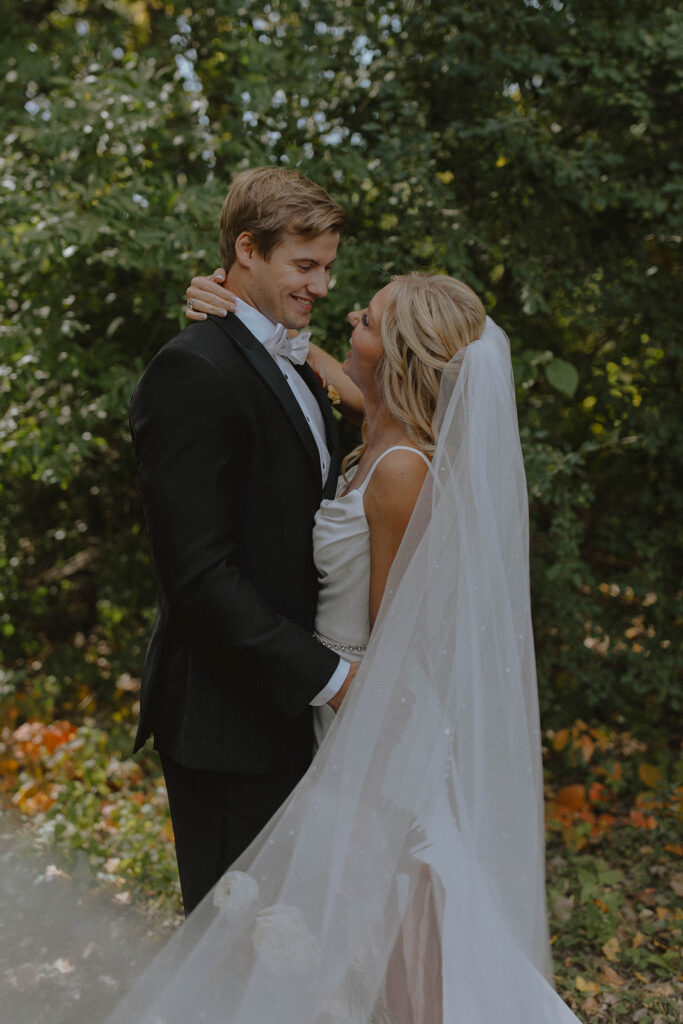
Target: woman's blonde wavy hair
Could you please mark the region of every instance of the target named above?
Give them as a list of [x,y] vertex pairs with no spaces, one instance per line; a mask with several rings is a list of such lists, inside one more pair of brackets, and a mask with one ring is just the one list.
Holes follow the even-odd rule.
[[[442,369],[457,352],[481,336],[485,326],[486,313],[480,298],[465,283],[447,276],[412,272],[392,277],[393,285],[381,321],[381,334],[384,352],[376,371],[377,384],[384,402],[394,418],[403,425],[416,447],[430,456],[435,448],[435,419]],[[342,466],[343,472],[360,459],[367,445],[367,427],[364,421],[361,444],[344,459]]]

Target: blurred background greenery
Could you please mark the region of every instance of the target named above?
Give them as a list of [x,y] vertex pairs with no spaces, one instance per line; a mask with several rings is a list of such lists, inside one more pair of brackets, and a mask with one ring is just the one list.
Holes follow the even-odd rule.
[[192,275],[218,266],[217,216],[232,175],[246,166],[269,163],[298,167],[326,187],[350,213],[337,276],[328,300],[315,312],[314,339],[337,354],[345,349],[345,313],[394,273],[417,267],[456,275],[472,285],[511,338],[531,499],[533,603],[544,726],[557,728],[579,717],[634,730],[664,731],[681,710],[681,330],[681,159],[678,113],[683,57],[681,15],[664,0],[433,0],[215,1],[206,5],[170,0],[5,0],[2,6],[1,66],[0,245],[0,682],[9,725],[31,718],[96,716],[129,727],[154,599],[153,578],[128,431],[127,404],[134,381],[156,350],[184,324],[183,293]]

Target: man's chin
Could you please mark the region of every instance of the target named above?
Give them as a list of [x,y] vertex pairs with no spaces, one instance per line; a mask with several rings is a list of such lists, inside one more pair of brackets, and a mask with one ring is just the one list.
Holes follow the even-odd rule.
[[291,315],[291,326],[300,330],[305,327],[310,323],[311,314],[312,310],[312,306],[307,309],[302,307],[295,303]]

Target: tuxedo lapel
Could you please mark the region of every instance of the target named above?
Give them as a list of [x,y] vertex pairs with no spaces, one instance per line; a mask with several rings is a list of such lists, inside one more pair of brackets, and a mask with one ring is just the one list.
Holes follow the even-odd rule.
[[318,480],[321,480],[320,459],[317,446],[300,407],[276,362],[264,347],[235,315],[229,314],[224,318],[210,316],[235,343],[245,358],[269,387],[290,420],[307,452]]
[[330,467],[323,495],[326,498],[334,497],[336,493],[337,479],[340,467],[340,446],[338,428],[331,404],[316,372],[306,363],[295,368],[311,391],[316,399],[322,414],[326,432],[326,441],[330,456]]

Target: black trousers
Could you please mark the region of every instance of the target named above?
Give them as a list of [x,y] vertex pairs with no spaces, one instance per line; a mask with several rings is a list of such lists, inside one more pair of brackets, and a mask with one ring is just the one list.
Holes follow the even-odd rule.
[[300,780],[305,770],[263,775],[204,771],[181,766],[160,751],[161,760],[169,800],[184,909],[186,916],[201,901],[222,875],[258,834]]

